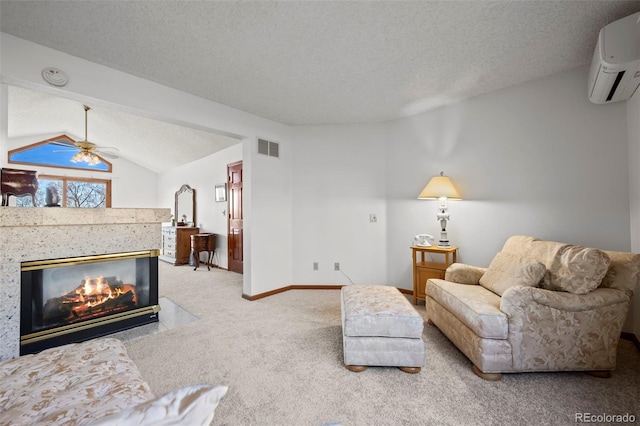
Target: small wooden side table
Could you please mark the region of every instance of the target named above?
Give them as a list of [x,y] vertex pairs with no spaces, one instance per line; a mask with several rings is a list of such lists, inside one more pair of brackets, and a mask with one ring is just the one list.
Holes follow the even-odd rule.
[[[427,246],[412,246],[413,272],[413,305],[417,304],[417,299],[425,300],[426,297],[425,290],[427,280],[433,278],[444,279],[446,269],[453,263],[457,262],[457,255],[458,247],[454,246],[449,247]],[[426,254],[435,254],[443,258],[444,262],[437,262],[433,260],[428,261],[424,258]]]
[[215,234],[211,233],[200,233],[191,235],[191,253],[194,259],[195,266],[194,271],[199,267],[200,263],[200,252],[208,252],[207,261],[207,266],[209,271],[211,266],[215,250]]

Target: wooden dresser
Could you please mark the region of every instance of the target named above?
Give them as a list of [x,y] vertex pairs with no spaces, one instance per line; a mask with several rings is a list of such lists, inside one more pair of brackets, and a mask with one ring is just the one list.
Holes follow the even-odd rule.
[[195,227],[163,226],[162,229],[162,250],[159,259],[176,265],[188,264],[190,259],[191,247],[190,236],[199,233],[199,228]]

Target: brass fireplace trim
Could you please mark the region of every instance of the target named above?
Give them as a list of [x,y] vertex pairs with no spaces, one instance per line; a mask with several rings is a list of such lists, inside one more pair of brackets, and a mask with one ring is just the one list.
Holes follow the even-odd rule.
[[122,253],[77,257],[62,259],[41,260],[35,261],[23,262],[21,265],[21,271],[27,271],[45,269],[59,267],[80,265],[89,263],[106,262],[116,260],[121,260],[154,257],[158,257],[161,251],[157,249],[150,250]]
[[161,309],[160,305],[158,304],[132,310],[103,317],[85,321],[81,323],[67,325],[55,328],[37,332],[22,336],[20,339],[20,345],[25,345],[55,337],[108,324],[144,315],[153,314],[157,314]]

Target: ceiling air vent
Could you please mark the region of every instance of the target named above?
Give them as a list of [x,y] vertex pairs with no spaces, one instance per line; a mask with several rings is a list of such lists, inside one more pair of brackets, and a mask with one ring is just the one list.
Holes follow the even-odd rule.
[[258,139],[258,153],[264,155],[279,158],[279,144],[275,142],[268,141],[263,139]]

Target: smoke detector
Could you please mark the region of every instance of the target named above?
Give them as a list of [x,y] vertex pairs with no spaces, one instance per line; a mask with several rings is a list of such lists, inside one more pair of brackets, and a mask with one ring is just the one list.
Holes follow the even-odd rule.
[[43,69],[42,73],[43,79],[53,86],[61,87],[66,85],[68,82],[68,78],[65,72],[54,67],[48,67]]

